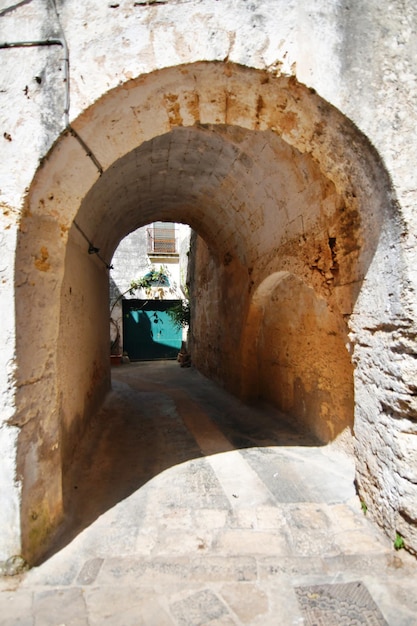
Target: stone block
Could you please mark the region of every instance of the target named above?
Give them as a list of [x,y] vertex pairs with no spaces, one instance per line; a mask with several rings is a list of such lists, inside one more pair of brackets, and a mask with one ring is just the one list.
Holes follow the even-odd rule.
[[242,529],[236,529],[223,532],[219,534],[218,538],[213,547],[216,551],[220,551],[224,554],[234,555],[235,556],[241,554],[264,555],[269,554],[288,555],[290,550],[286,536],[278,531],[274,532],[270,532]]
[[228,623],[233,624],[231,620],[224,621],[228,616],[228,611],[227,607],[212,590],[207,589],[201,591],[195,592],[184,599],[171,604],[170,609],[176,620],[177,626],[204,626],[209,623],[226,624]]
[[35,591],[33,599],[33,604],[34,626],[55,626],[63,624],[67,624],[71,626],[88,626],[88,619],[82,590],[78,588],[62,589],[58,589],[36,592]]
[[98,584],[111,585],[123,585],[128,583],[132,576],[137,580],[139,584],[148,586],[170,584],[175,584],[180,581],[194,582],[203,581],[250,581],[256,579],[257,573],[256,562],[253,557],[240,556],[236,557],[210,556],[202,556],[200,557],[183,557],[146,559],[109,559],[105,561],[97,579]]
[[77,584],[82,586],[87,585],[91,585],[95,581],[98,574],[103,563],[103,558],[93,558],[86,562],[83,566],[76,580]]
[[276,556],[272,557],[258,558],[259,576],[261,580],[266,580],[272,578],[279,578],[283,575],[290,575],[288,576],[301,575],[322,574],[327,571],[325,561],[319,557],[315,556],[290,556]]
[[0,621],[3,626],[34,626],[34,618],[32,610],[32,591],[2,591],[0,594]]
[[148,589],[142,590],[135,586],[117,587],[103,587],[88,589],[85,593],[85,600],[87,607],[89,626],[101,626],[105,624],[111,626],[173,626],[173,622],[163,606],[164,598]]
[[267,594],[258,585],[251,583],[241,583],[230,585],[223,585],[219,593],[224,600],[237,616],[243,624],[249,624],[257,618],[264,616],[268,613],[269,603]]

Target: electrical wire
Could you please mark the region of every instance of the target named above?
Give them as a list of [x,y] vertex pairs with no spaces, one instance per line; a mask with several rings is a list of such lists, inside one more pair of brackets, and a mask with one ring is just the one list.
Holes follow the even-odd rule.
[[[64,119],[65,129],[76,139],[102,176],[104,170],[99,161],[87,144],[80,136],[76,130],[71,126],[69,114],[70,110],[70,73],[69,50],[65,35],[60,19],[55,0],[50,0],[55,14],[60,33],[60,37],[49,38],[42,40],[36,40],[5,42],[0,42],[0,49],[5,49],[21,47],[30,47],[59,45],[63,48],[64,58],[64,81],[65,89],[64,112]],[[97,256],[107,269],[113,268],[99,253],[99,249],[94,245],[74,219],[74,224],[89,245],[88,252]],[[0,17],[26,4],[32,2],[32,0],[23,0],[13,5],[8,7],[0,11]]]
[[93,254],[99,258],[101,262],[105,265],[108,270],[113,269],[113,266],[108,263],[107,262],[100,254],[99,251],[100,249],[95,246],[82,229],[78,224],[74,218],[73,223],[76,228],[80,233],[85,240],[89,245],[89,246],[88,250],[89,254]]

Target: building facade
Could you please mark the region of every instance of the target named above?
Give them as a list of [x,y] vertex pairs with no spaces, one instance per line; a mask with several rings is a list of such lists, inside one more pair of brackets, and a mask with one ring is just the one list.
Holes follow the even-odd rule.
[[[111,352],[116,357],[124,354],[133,360],[141,360],[140,351],[132,354],[130,348],[132,340],[125,336],[126,316],[123,315],[123,308],[133,308],[132,300],[140,300],[147,310],[147,318],[151,315],[148,303],[154,300],[167,301],[165,310],[177,303],[188,301],[187,276],[190,241],[190,230],[187,225],[168,222],[157,222],[138,229],[123,239],[116,250],[111,263],[110,278],[110,332]],[[180,350],[182,342],[186,343],[187,329],[176,328],[165,315],[165,323],[176,336],[175,346]],[[132,285],[136,286],[143,279],[148,280],[148,286],[131,289]],[[153,358],[158,358],[158,350],[144,352],[143,359],[153,353]],[[152,280],[152,273],[158,273],[156,280]],[[171,359],[176,351],[170,350]],[[117,364],[117,358],[112,360]]]

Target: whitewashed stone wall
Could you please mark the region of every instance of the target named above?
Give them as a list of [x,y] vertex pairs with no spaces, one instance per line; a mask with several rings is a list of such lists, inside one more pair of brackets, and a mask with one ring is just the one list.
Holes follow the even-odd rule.
[[[410,548],[417,551],[417,485],[416,404],[417,233],[415,169],[417,145],[413,138],[417,124],[416,39],[417,8],[411,0],[370,0],[364,3],[317,0],[313,2],[278,0],[168,0],[164,2],[121,0],[115,3],[96,0],[37,0],[18,2],[0,0],[0,140],[1,144],[0,177],[1,238],[0,289],[2,340],[0,347],[1,441],[5,469],[1,477],[0,560],[21,551],[19,499],[23,479],[17,461],[17,436],[24,423],[36,430],[40,402],[46,403],[42,385],[60,367],[54,345],[33,344],[33,364],[19,362],[19,328],[15,327],[15,291],[31,293],[35,310],[45,309],[44,322],[60,307],[60,281],[48,274],[55,253],[63,250],[72,219],[86,195],[92,178],[112,165],[108,143],[111,132],[112,153],[122,157],[132,140],[124,134],[126,120],[115,111],[101,137],[95,125],[94,107],[82,117],[87,147],[68,137],[76,168],[69,173],[69,155],[58,145],[50,157],[56,164],[54,178],[41,188],[32,183],[37,169],[69,123],[77,128],[77,118],[110,91],[125,85],[118,97],[128,99],[130,81],[160,69],[201,62],[233,64],[293,77],[340,110],[369,139],[389,173],[396,212],[383,229],[354,311],[349,320],[355,372],[355,425],[358,480],[370,512],[392,537],[400,531]],[[62,199],[55,207],[52,191],[47,198],[48,212],[36,228],[49,230],[59,218],[55,248],[15,257],[16,240],[29,225],[34,198],[45,199],[48,187],[63,190]],[[187,119],[176,100],[171,102],[169,127],[193,125],[196,119],[190,105]],[[38,274],[50,282],[48,301],[36,301]],[[59,507],[52,506],[59,487],[54,486],[44,508],[45,516],[60,518]],[[148,103],[148,111],[139,114],[157,125],[164,112]],[[55,418],[54,400],[60,391],[51,384],[49,390],[51,421]],[[48,366],[35,366],[40,352],[45,353]],[[362,147],[351,144],[360,162]],[[335,145],[334,159],[345,158]],[[94,156],[88,156],[90,143],[94,143]],[[233,116],[233,124],[239,127],[239,117]],[[219,117],[228,124],[227,112]],[[69,297],[70,283],[63,283]],[[29,193],[32,204],[24,204]],[[52,434],[50,448],[56,450]],[[89,121],[93,134],[88,136]]]
[[[172,257],[153,257],[148,255],[147,232],[148,225],[138,229],[122,240],[115,252],[111,261],[112,267],[110,272],[111,278],[114,283],[114,294],[111,293],[111,302],[121,294],[128,290],[132,281],[142,278],[153,268],[159,270],[160,266],[165,266],[169,273],[173,293],[167,293],[167,297],[175,299],[184,297],[183,290],[185,288],[187,268],[187,253],[189,249],[190,230],[188,225],[176,224],[177,251],[179,255]],[[145,290],[137,290],[132,297],[139,298],[147,298]]]
[[[150,225],[138,229],[123,239],[116,250],[111,262],[112,268],[110,272],[110,304],[111,312],[110,335],[111,341],[115,340],[117,333],[115,326],[117,324],[120,335],[120,339],[123,345],[122,300],[121,295],[125,298],[132,298],[145,299],[150,297],[143,289],[135,290],[132,294],[126,293],[129,289],[132,281],[136,281],[142,278],[152,269],[159,271],[161,267],[166,270],[171,286],[163,292],[163,298],[175,300],[185,298],[188,260],[187,252],[189,251],[190,231],[189,226],[182,224],[176,224],[176,249],[178,254],[174,256],[152,258],[148,254],[147,230]],[[160,294],[155,297],[160,298]]]

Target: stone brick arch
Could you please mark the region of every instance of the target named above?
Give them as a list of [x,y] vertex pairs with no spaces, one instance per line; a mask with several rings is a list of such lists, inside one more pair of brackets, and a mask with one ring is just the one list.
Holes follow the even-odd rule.
[[[15,421],[21,428],[17,461],[22,482],[22,531],[24,556],[33,563],[43,552],[66,515],[62,478],[82,431],[109,387],[107,291],[109,261],[120,239],[139,226],[160,219],[187,222],[203,236],[197,247],[195,292],[205,305],[194,312],[194,361],[205,373],[221,380],[232,392],[242,390],[241,343],[252,294],[267,277],[283,270],[295,275],[340,319],[350,319],[355,332],[362,326],[354,321],[358,297],[369,303],[368,312],[374,321],[388,318],[373,290],[382,273],[373,264],[385,271],[384,253],[395,239],[395,229],[388,226],[394,213],[388,177],[372,146],[342,114],[294,79],[226,63],[198,63],[159,70],[130,81],[107,93],[71,123],[82,143],[69,131],[59,138],[40,166],[28,193],[16,254],[17,374],[17,411]],[[99,256],[87,253],[91,243],[100,250]]]
[[342,434],[346,443],[352,434],[354,413],[353,367],[346,345],[348,341],[346,325],[340,315],[331,310],[325,299],[319,296],[298,277],[288,272],[277,272],[264,280],[255,291],[249,309],[242,347],[243,392],[245,397],[251,400],[259,398],[276,406],[288,415],[294,417],[296,423],[311,432],[321,441],[328,442]]

